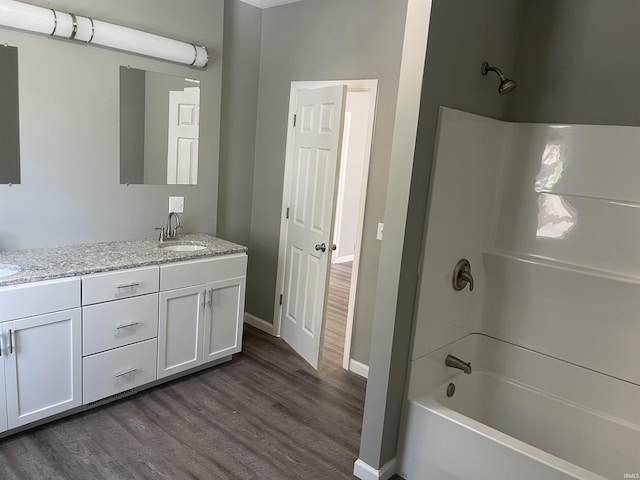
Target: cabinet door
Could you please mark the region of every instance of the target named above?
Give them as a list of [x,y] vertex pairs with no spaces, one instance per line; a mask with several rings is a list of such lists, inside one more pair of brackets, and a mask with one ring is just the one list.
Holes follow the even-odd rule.
[[81,373],[81,314],[79,308],[3,323],[3,332],[5,349],[3,353],[5,372],[8,426],[11,429],[67,410],[81,405],[82,396]]
[[204,333],[204,362],[210,362],[241,351],[245,293],[245,276],[232,279],[214,282],[207,285],[207,301],[208,313]]
[[5,348],[4,335],[2,335],[2,328],[0,325],[0,354],[3,356],[0,356],[0,433],[6,431],[8,428],[7,417],[6,400],[5,377],[3,357],[8,353],[8,347],[5,353]]
[[205,285],[160,292],[160,309],[158,331],[158,360],[157,377],[162,378],[197,366],[202,363],[202,338],[204,327],[205,305]]

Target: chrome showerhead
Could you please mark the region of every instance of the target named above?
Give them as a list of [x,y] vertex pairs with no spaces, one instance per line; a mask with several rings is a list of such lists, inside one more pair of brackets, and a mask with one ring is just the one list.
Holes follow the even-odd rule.
[[481,66],[481,72],[484,77],[489,71],[495,72],[498,76],[500,80],[500,84],[498,88],[498,93],[501,95],[505,95],[510,92],[514,90],[517,86],[517,82],[514,80],[506,78],[499,68],[491,66],[485,61]]

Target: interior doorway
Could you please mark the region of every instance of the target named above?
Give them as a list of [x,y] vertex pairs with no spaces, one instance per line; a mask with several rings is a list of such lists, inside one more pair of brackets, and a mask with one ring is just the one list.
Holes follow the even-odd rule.
[[[281,228],[276,301],[274,316],[274,333],[279,334],[316,369],[321,363],[329,368],[346,368],[366,377],[367,368],[350,358],[353,325],[356,302],[357,279],[364,218],[367,184],[377,96],[377,79],[321,82],[292,82],[290,104],[291,123],[288,130],[283,199],[283,220]],[[299,144],[306,127],[299,123],[307,115],[309,128],[313,124],[311,100],[301,100],[301,95],[311,98],[308,91],[316,91],[319,96],[322,88],[346,86],[343,109],[331,107],[332,115],[339,113],[341,129],[340,148],[335,170],[330,171],[328,181],[334,188],[326,197],[318,196],[315,175],[310,175],[311,183],[300,178],[301,173],[307,176],[303,159],[310,149]],[[323,211],[328,213],[330,234],[313,240],[327,245],[327,253],[311,251],[307,257],[302,252],[302,247],[287,243],[291,228],[291,235],[297,235],[296,231],[304,221],[302,217],[291,218],[295,203],[316,205],[320,197],[324,199]],[[321,279],[309,278],[309,271],[317,273],[324,262],[327,269],[320,271]],[[319,291],[322,297],[314,301],[307,290]],[[317,172],[320,164],[311,162],[307,168]],[[308,194],[300,195],[301,185],[307,186]],[[291,288],[292,279],[301,285],[300,289]],[[321,111],[325,108],[321,102],[315,106]],[[326,227],[318,227],[317,232],[324,231]]]

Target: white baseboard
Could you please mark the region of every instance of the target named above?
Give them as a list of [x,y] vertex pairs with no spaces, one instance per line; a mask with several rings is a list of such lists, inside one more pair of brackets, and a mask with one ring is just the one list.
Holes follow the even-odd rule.
[[354,475],[361,480],[389,480],[395,473],[396,459],[394,458],[389,461],[379,470],[377,470],[360,459],[357,460],[354,465]]
[[250,325],[271,335],[275,336],[273,330],[273,325],[268,322],[253,315],[245,311],[244,316],[244,322]]
[[368,377],[369,366],[353,359],[350,359],[349,364],[349,370],[352,372],[365,378],[369,378]]
[[352,253],[351,255],[347,255],[339,257],[336,258],[334,263],[340,264],[339,263],[353,262],[354,260],[354,256]]

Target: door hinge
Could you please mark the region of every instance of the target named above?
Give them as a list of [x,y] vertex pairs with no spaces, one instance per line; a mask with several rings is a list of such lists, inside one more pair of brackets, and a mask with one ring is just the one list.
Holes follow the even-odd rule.
[[296,125],[297,119],[297,114],[294,114],[293,119],[293,127],[297,126]]
[[287,207],[286,212],[286,219],[289,219],[290,211],[290,207]]
[[282,305],[283,303],[283,294],[280,294],[279,304]]

